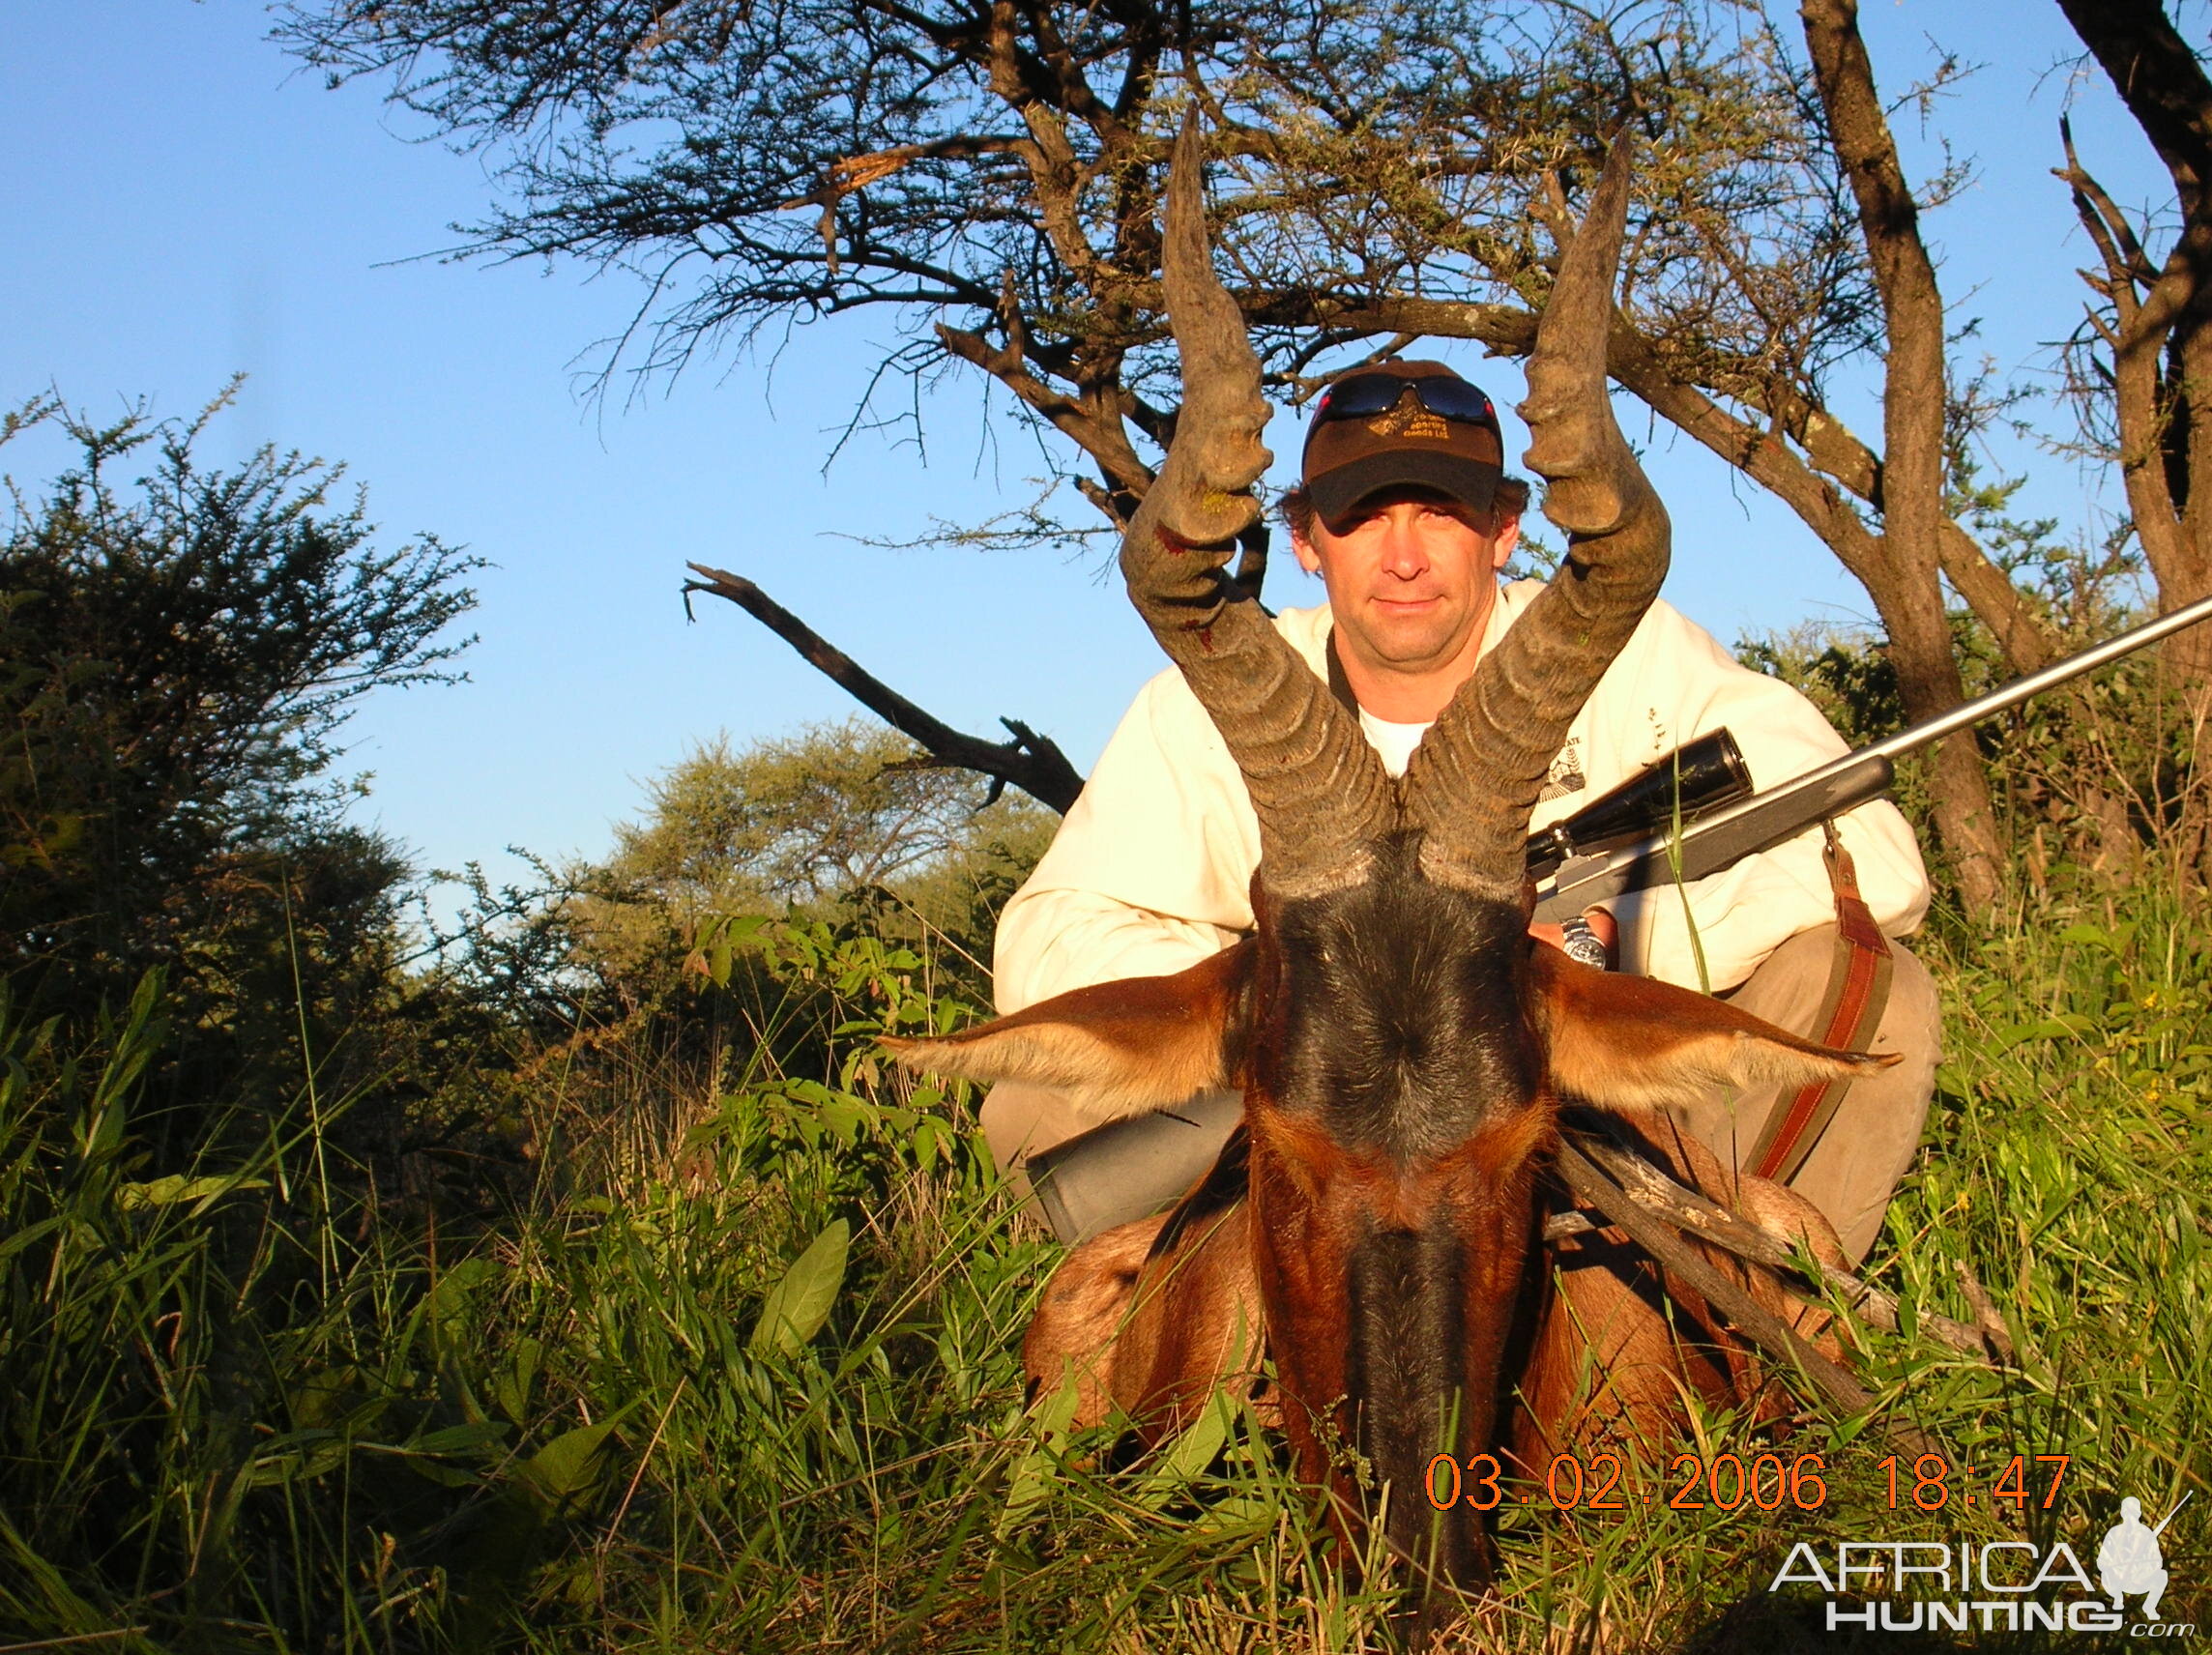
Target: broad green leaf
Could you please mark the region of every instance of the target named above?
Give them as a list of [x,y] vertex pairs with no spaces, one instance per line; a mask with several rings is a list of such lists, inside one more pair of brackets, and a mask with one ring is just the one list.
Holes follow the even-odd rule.
[[821,1112],[823,1124],[848,1145],[855,1143],[863,1130],[871,1124],[872,1112],[868,1106],[855,1099],[831,1097],[823,1104]]
[[794,1354],[819,1332],[828,1320],[844,1278],[849,1249],[849,1227],[842,1219],[832,1221],[797,1260],[768,1295],[748,1344],[755,1355],[773,1350]]
[[466,1454],[474,1450],[495,1448],[509,1434],[509,1427],[501,1423],[490,1422],[481,1424],[459,1424],[424,1434],[408,1445],[411,1452],[429,1455]]
[[346,1465],[354,1445],[335,1433],[317,1431],[294,1434],[281,1447],[275,1446],[254,1456],[245,1474],[246,1487],[258,1488],[313,1480]]
[[360,1371],[350,1364],[309,1373],[286,1396],[287,1412],[297,1428],[305,1431],[351,1422],[358,1427],[383,1409],[383,1402],[363,1393]]
[[235,1176],[217,1176],[189,1178],[182,1175],[170,1175],[153,1180],[120,1185],[116,1193],[117,1205],[126,1211],[211,1200],[235,1190],[266,1188],[268,1180]]
[[581,1513],[606,1477],[605,1444],[622,1416],[621,1412],[597,1423],[573,1429],[553,1439],[516,1468],[516,1477],[557,1516],[572,1516]]
[[2097,1031],[2095,1021],[2078,1013],[2002,1027],[1994,1031],[1994,1043],[2001,1052],[2033,1041],[2067,1041],[2082,1037]]
[[1171,1443],[1140,1486],[1136,1495],[1141,1502],[1155,1509],[1179,1494],[1208,1468],[1227,1441],[1231,1421],[1227,1396],[1218,1388],[1211,1393],[1198,1417]]
[[29,1225],[0,1239],[0,1261],[4,1261],[14,1253],[31,1245],[45,1235],[64,1227],[67,1221],[63,1216],[54,1216]]
[[513,1345],[511,1365],[508,1373],[494,1381],[493,1397],[497,1406],[518,1426],[526,1424],[535,1378],[542,1351],[540,1342],[525,1335]]
[[2061,944],[2084,944],[2110,949],[2113,940],[2110,933],[2099,927],[2084,923],[2076,923],[2059,930],[2055,940]]
[[1253,1494],[1233,1495],[1209,1502],[1193,1524],[1201,1532],[1217,1533],[1246,1528],[1264,1530],[1272,1527],[1282,1516],[1283,1506],[1280,1500],[1266,1495]]
[[730,915],[719,921],[722,936],[735,947],[761,947],[769,941],[761,934],[777,923],[767,915]]
[[472,1300],[478,1289],[499,1273],[500,1266],[490,1258],[477,1257],[460,1260],[439,1276],[428,1297],[428,1314],[443,1337],[455,1338],[463,1332],[471,1311]]

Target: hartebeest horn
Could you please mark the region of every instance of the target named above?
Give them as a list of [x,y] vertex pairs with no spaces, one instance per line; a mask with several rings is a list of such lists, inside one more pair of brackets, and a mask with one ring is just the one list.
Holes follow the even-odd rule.
[[1615,140],[1583,223],[1566,247],[1528,369],[1529,394],[1519,410],[1532,433],[1526,463],[1548,480],[1545,514],[1569,537],[1565,560],[1546,589],[1484,659],[1415,751],[1405,781],[1407,815],[1425,830],[1420,865],[1434,881],[1516,901],[1522,887],[1527,828],[1539,789],[1577,711],[1647,609],[1669,567],[1670,528],[1666,512],[1613,419],[1607,393],[1607,344],[1628,194],[1630,140],[1625,131]]
[[1364,877],[1373,842],[1391,827],[1395,813],[1388,779],[1359,731],[1251,597],[1223,572],[1236,537],[1256,523],[1262,508],[1252,490],[1271,457],[1259,437],[1270,414],[1239,312],[1213,272],[1205,227],[1201,179],[1202,140],[1194,114],[1177,139],[1167,190],[1162,284],[1182,367],[1183,398],[1170,453],[1128,527],[1120,560],[1133,602],[1211,717],[1244,776],[1262,831],[1262,880],[1271,892],[1290,899],[1340,888]]

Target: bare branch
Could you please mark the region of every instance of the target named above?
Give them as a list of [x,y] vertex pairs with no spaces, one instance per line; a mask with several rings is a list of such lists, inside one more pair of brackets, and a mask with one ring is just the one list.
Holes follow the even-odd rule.
[[[1749,1292],[1679,1240],[1669,1228],[1629,1196],[1575,1146],[1562,1138],[1557,1152],[1557,1165],[1574,1199],[1593,1207],[1653,1258],[1677,1285],[1672,1291],[1695,1292],[1774,1360],[1796,1371],[1832,1406],[1847,1413],[1873,1413],[1876,1400],[1851,1375],[1812,1347],[1800,1334],[1752,1298]],[[1891,1423],[1883,1429],[1890,1439],[1917,1454],[1934,1448],[1929,1439],[1909,1425]]]
[[804,659],[888,723],[924,747],[935,762],[946,767],[973,769],[992,778],[991,801],[1010,783],[1063,815],[1081,792],[1084,780],[1054,742],[1016,719],[1001,718],[1014,740],[995,743],[952,729],[875,678],[768,595],[755,583],[737,574],[694,563],[688,565],[701,578],[684,582],[684,594],[709,592],[734,602],[792,646]]
[[1152,474],[1137,455],[1121,419],[1118,395],[1112,412],[1098,405],[1105,399],[1098,393],[1088,399],[1064,393],[1034,372],[1023,350],[1024,325],[1010,290],[1005,296],[1002,323],[1008,334],[1008,344],[995,347],[982,334],[939,323],[934,331],[947,351],[991,374],[1025,404],[1080,446],[1099,467],[1111,489],[1136,499],[1150,485]]
[[2078,216],[2098,247],[2114,289],[2108,294],[2117,305],[2136,284],[2147,288],[2157,280],[2158,273],[2124,216],[2098,181],[2081,165],[2068,119],[2060,119],[2061,143],[2067,165],[2053,169],[2053,175],[2068,183],[2075,193]]
[[[1579,1147],[1611,1176],[1637,1204],[1682,1234],[1785,1274],[1784,1285],[1800,1293],[1832,1291],[1862,1319],[1883,1332],[1897,1333],[1903,1324],[1897,1300],[1850,1273],[1806,1258],[1785,1239],[1674,1180],[1643,1157],[1594,1136],[1578,1138]],[[2000,1319],[1977,1306],[1978,1328],[1923,1309],[1914,1318],[1918,1330],[1951,1348],[1989,1363],[1993,1354],[2010,1357],[2010,1339]],[[1548,1241],[1599,1227],[1579,1214],[1563,1212],[1546,1223],[1545,1234]],[[1809,1279],[1800,1274],[1809,1263],[1819,1272]]]
[[2105,69],[2121,98],[2168,168],[2185,215],[2193,218],[2212,174],[2212,86],[2198,58],[2168,19],[2162,0],[2058,0],[2072,27]]

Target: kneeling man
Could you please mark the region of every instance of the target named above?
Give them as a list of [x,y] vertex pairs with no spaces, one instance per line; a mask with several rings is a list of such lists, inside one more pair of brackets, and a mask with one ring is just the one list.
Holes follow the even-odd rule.
[[[1350,708],[1391,774],[1400,774],[1429,726],[1542,585],[1498,582],[1517,540],[1528,485],[1503,474],[1501,431],[1487,396],[1440,363],[1391,362],[1340,378],[1322,398],[1306,437],[1301,484],[1283,503],[1297,562],[1324,582],[1327,603],[1277,616],[1277,628]],[[1259,828],[1237,765],[1179,672],[1169,668],[1141,689],[1048,853],[1002,915],[995,952],[996,1001],[1002,1015],[1092,982],[1183,971],[1252,927],[1249,887],[1259,856]],[[1819,828],[1701,881],[1634,893],[1535,935],[1590,962],[1712,992],[1790,1031],[1816,1038],[1837,940],[1838,909]],[[1706,632],[1657,601],[1575,718],[1533,816],[1532,828],[1562,819],[1703,734],[1728,728],[1761,789],[1791,779],[1847,750],[1818,711],[1790,685],[1740,666]],[[1906,1060],[1851,1087],[1823,1129],[1776,1135],[1779,1094],[1715,1094],[1688,1112],[1683,1123],[1730,1168],[1786,1150],[1788,1181],[1830,1217],[1854,1262],[1873,1244],[1892,1191],[1914,1154],[1932,1091],[1939,1031],[1936,995],[1923,968],[1894,945],[1891,988],[1871,1050],[1903,1052]],[[1063,1241],[1165,1206],[1226,1136],[1239,1105],[1227,1094],[1191,1099],[1144,1134],[1103,1134],[1082,1151],[1083,1201],[1052,1204]],[[1929,896],[1922,861],[1905,820],[1886,800],[1858,807],[1837,824],[1873,919],[1892,938],[1918,927]],[[1005,1082],[985,1099],[982,1122],[999,1164],[1009,1172],[1101,1124],[1081,1095]],[[1075,1156],[1055,1176],[1074,1189]]]

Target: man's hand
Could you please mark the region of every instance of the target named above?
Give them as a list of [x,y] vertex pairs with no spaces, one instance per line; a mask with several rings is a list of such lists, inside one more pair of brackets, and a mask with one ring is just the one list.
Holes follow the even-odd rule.
[[[1615,969],[1617,964],[1617,927],[1610,912],[1602,908],[1586,910],[1583,917],[1593,936],[1603,944],[1606,951],[1607,970]],[[1563,951],[1564,939],[1561,925],[1557,923],[1533,923],[1529,928],[1529,935],[1539,941]]]

